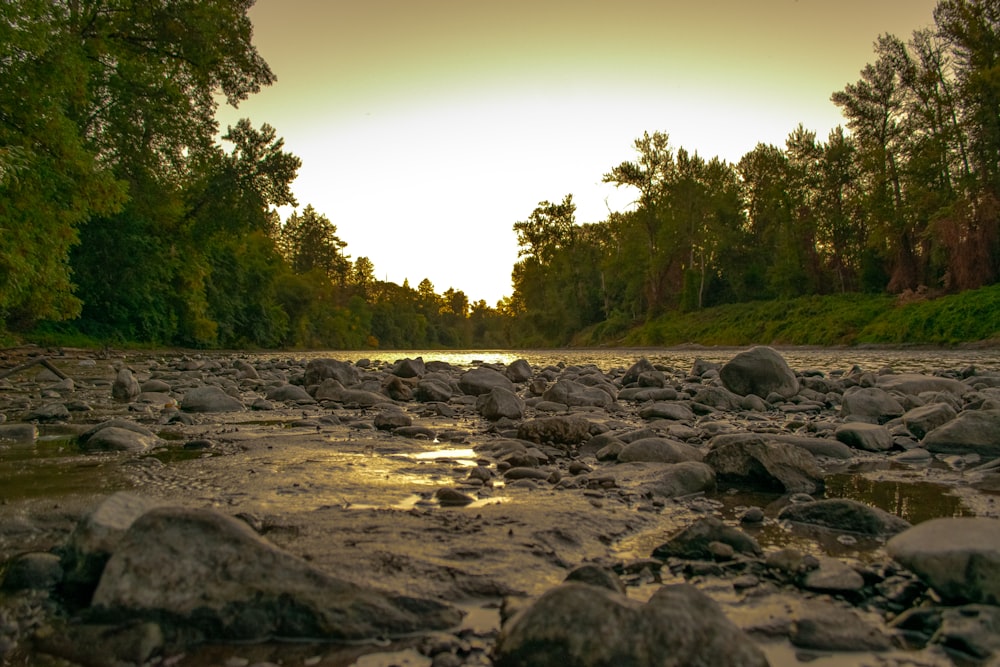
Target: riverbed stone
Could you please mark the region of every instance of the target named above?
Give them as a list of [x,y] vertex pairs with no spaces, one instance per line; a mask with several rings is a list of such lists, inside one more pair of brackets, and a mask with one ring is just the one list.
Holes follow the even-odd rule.
[[793,397],[799,390],[799,381],[783,357],[771,347],[757,346],[738,354],[720,369],[720,378],[726,389],[741,396],[752,394],[765,398],[773,392],[785,398]]
[[934,519],[923,522],[892,538],[886,545],[889,555],[917,575],[947,601],[981,603],[1000,605],[1000,519],[981,517],[955,517]]
[[427,373],[425,362],[421,356],[416,358],[405,358],[396,362],[393,367],[391,373],[396,376],[402,378],[419,378]]
[[96,611],[110,618],[170,618],[203,634],[206,639],[261,640],[274,636],[335,640],[355,640],[402,635],[421,630],[442,629],[458,624],[462,613],[442,603],[399,595],[388,595],[330,576],[264,539],[243,522],[212,510],[165,507],[146,512],[130,526],[108,561],[91,602]]
[[567,667],[603,667],[613,665],[640,667],[676,665],[731,667],[765,667],[768,663],[763,653],[750,638],[729,621],[718,605],[702,592],[687,583],[663,586],[644,604],[602,587],[569,581],[547,592],[505,624],[497,641],[496,667]]
[[882,388],[856,386],[848,389],[844,392],[841,404],[841,416],[847,420],[883,424],[890,420],[903,415],[905,410],[899,401]]
[[672,557],[686,559],[712,559],[715,553],[712,548],[712,543],[722,543],[728,545],[736,552],[753,556],[762,556],[762,549],[754,538],[738,528],[730,526],[713,516],[708,516],[699,519],[689,526],[671,536],[668,541],[655,548],[651,555],[656,558],[666,559]]
[[642,357],[632,364],[626,371],[621,380],[622,385],[625,386],[638,382],[639,378],[642,374],[656,370],[652,363],[646,357]]
[[577,381],[561,379],[546,389],[542,395],[543,400],[559,403],[569,406],[585,406],[607,408],[615,401],[607,392],[597,387],[585,385]]
[[6,564],[3,570],[2,582],[0,582],[0,591],[9,593],[26,590],[52,591],[63,578],[63,570],[59,556],[53,553],[41,552],[28,552],[17,556]]
[[26,423],[4,423],[0,422],[0,443],[7,442],[19,443],[34,442],[38,434],[36,424]]
[[662,420],[691,421],[695,421],[695,414],[691,409],[682,403],[672,402],[657,402],[642,408],[639,412],[640,417],[647,420]]
[[531,380],[533,376],[533,371],[530,364],[524,359],[518,359],[508,365],[505,371],[506,376],[515,384],[520,384],[525,383]]
[[745,438],[721,440],[718,445],[714,439],[703,460],[716,471],[718,483],[763,490],[769,490],[790,493],[816,493],[824,488],[823,474],[814,457],[803,449],[787,443],[766,440],[761,436],[752,435]]
[[112,396],[113,400],[123,402],[131,402],[141,391],[139,384],[130,369],[123,367],[117,370],[115,379],[112,385]]
[[292,403],[312,403],[316,400],[308,393],[304,387],[286,383],[269,388],[265,393],[266,398],[271,401],[276,401]]
[[837,440],[851,447],[861,450],[872,452],[882,452],[890,450],[893,446],[893,439],[891,434],[884,426],[865,422],[848,422],[837,427],[835,434]]
[[832,594],[854,594],[860,592],[865,584],[864,579],[860,573],[839,559],[827,557],[820,557],[816,568],[809,570],[802,579],[802,587],[808,590]]
[[540,444],[569,445],[577,445],[590,438],[590,422],[585,418],[574,415],[561,415],[551,417],[539,418],[528,420],[519,425],[517,431],[517,438]]
[[842,498],[833,498],[792,504],[785,507],[779,514],[779,520],[808,524],[834,530],[873,536],[891,536],[909,529],[911,524],[902,518],[879,509],[854,500]]
[[209,413],[245,411],[245,407],[240,400],[228,394],[217,386],[208,385],[190,389],[185,394],[180,404],[181,409],[186,412]]
[[701,451],[695,447],[672,439],[660,437],[651,437],[637,440],[626,444],[618,455],[618,462],[648,462],[677,463],[685,461],[701,461],[703,456]]
[[451,399],[453,391],[450,385],[446,382],[437,379],[429,378],[424,378],[419,381],[414,392],[414,397],[418,402],[439,403],[444,403]]
[[489,393],[480,395],[477,400],[476,409],[486,420],[495,421],[504,418],[518,420],[524,417],[525,402],[513,392],[496,386]]
[[816,599],[804,601],[796,611],[789,635],[789,639],[794,646],[805,649],[820,651],[886,651],[893,647],[890,637],[867,621],[861,618],[856,611],[828,600]]
[[130,429],[112,426],[101,429],[88,438],[81,446],[85,451],[122,451],[136,453],[140,453],[148,451],[162,445],[162,441],[154,435],[150,436]]
[[348,387],[357,383],[359,379],[359,373],[357,367],[347,362],[326,358],[310,360],[306,365],[303,378],[303,384],[307,387],[320,384],[328,378],[336,379],[343,387]]
[[484,366],[471,369],[461,374],[458,380],[458,387],[467,395],[477,396],[488,393],[494,388],[498,387],[513,392],[515,389],[513,383],[503,374],[496,370]]
[[954,419],[932,430],[923,438],[921,445],[930,452],[944,454],[978,454],[985,457],[1000,457],[1000,410],[965,410]]
[[973,389],[967,384],[956,379],[913,373],[892,373],[880,375],[877,380],[877,386],[887,391],[893,391],[914,396],[927,392],[949,392],[959,398]]
[[930,432],[956,418],[958,413],[949,403],[932,403],[908,410],[902,417],[903,423],[911,434],[918,439],[922,439]]

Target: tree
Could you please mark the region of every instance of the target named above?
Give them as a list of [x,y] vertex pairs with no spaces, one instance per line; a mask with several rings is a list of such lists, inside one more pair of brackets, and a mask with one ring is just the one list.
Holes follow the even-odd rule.
[[315,270],[320,271],[331,280],[341,285],[346,283],[351,264],[342,251],[348,245],[337,236],[337,228],[324,216],[319,213],[309,204],[301,213],[294,212],[286,219],[281,232],[281,247],[293,270],[297,273],[303,274]]

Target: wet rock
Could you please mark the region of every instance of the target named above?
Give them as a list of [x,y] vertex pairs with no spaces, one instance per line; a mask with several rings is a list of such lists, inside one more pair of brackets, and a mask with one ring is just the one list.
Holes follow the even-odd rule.
[[883,424],[892,419],[903,415],[905,411],[901,403],[883,389],[874,387],[862,387],[858,386],[847,389],[844,393],[841,404],[841,416],[845,419],[872,423]]
[[779,519],[818,526],[835,530],[874,536],[888,536],[900,533],[910,528],[910,524],[902,518],[888,513],[883,510],[850,499],[836,498],[791,504],[785,507],[779,514]]
[[741,530],[727,525],[712,515],[700,519],[691,525],[672,536],[668,541],[654,549],[652,557],[664,559],[672,557],[687,559],[702,560],[713,558],[712,542],[717,542],[728,545],[736,552],[759,557],[763,552],[756,540]]
[[954,419],[931,431],[923,438],[921,445],[931,453],[954,454],[978,454],[985,457],[1000,457],[1000,410],[965,410]]
[[410,401],[413,397],[413,390],[408,381],[393,375],[385,377],[381,387],[381,392],[385,394],[395,401]]
[[343,387],[348,387],[357,383],[359,378],[358,368],[348,362],[325,358],[310,360],[305,368],[303,384],[307,387],[322,384],[325,379],[336,379]]
[[818,561],[818,567],[807,572],[802,581],[802,587],[808,590],[833,594],[851,594],[860,592],[865,584],[862,575],[844,562],[834,558],[820,557]]
[[3,574],[0,590],[8,593],[27,590],[52,591],[63,578],[63,570],[59,556],[51,553],[41,552],[28,552],[15,557],[7,563]]
[[874,626],[861,618],[854,610],[824,600],[809,600],[803,604],[796,615],[789,637],[792,644],[800,648],[823,651],[884,651],[892,648],[892,643],[889,637]]
[[657,388],[643,387],[630,387],[622,389],[617,393],[617,401],[627,401],[641,403],[652,401],[672,401],[678,399],[678,392],[674,389],[670,387]]
[[640,376],[644,373],[651,372],[657,370],[646,357],[642,357],[637,361],[626,371],[621,380],[622,385],[626,386],[638,382]]
[[486,420],[495,421],[504,418],[518,420],[524,416],[524,401],[511,391],[498,387],[493,389],[489,393],[480,395],[477,400],[476,409]]
[[118,492],[105,499],[79,522],[69,537],[63,549],[62,560],[67,591],[87,602],[91,593],[96,586],[106,562],[127,530],[138,517],[157,506],[157,502],[125,492]]
[[259,379],[259,375],[255,367],[245,360],[241,359],[237,359],[233,361],[233,368],[238,371],[238,376],[242,379]]
[[109,618],[171,618],[213,639],[264,639],[272,636],[350,640],[399,635],[427,629],[443,629],[459,623],[461,613],[436,601],[387,595],[332,577],[266,541],[243,522],[210,510],[167,507],[151,510],[135,521],[120,541],[106,566],[93,598],[94,612]]
[[672,402],[658,402],[642,408],[639,413],[640,417],[647,420],[654,420],[658,419],[682,421],[694,421],[695,415],[690,408],[680,403]]
[[141,391],[139,384],[129,369],[123,367],[118,370],[114,381],[112,385],[112,396],[113,400],[123,402],[131,402]]
[[396,362],[391,372],[394,375],[401,378],[418,378],[424,376],[427,372],[425,363],[422,357],[417,357],[416,359],[406,358]]
[[412,426],[412,418],[401,410],[397,409],[386,409],[379,412],[375,417],[373,422],[376,429],[381,430],[391,430]]
[[618,455],[618,462],[650,462],[677,463],[685,461],[702,461],[702,453],[699,449],[690,445],[666,438],[655,437],[636,440],[624,446]]
[[646,667],[665,665],[712,665],[718,667],[762,667],[768,664],[762,652],[748,637],[727,619],[717,604],[693,586],[681,584],[662,587],[644,605],[603,587],[571,582],[548,591],[531,606],[518,614],[505,625],[497,642],[495,664],[499,667],[531,665],[537,667],[593,667],[615,665]]
[[42,654],[54,655],[89,667],[117,667],[121,665],[145,665],[164,649],[164,637],[161,627],[156,623],[143,623],[125,622],[117,625],[103,624],[74,624],[57,633],[42,633],[35,641]]
[[540,444],[577,445],[590,437],[590,422],[585,418],[573,415],[566,415],[534,419],[523,422],[517,429],[517,438]]
[[426,378],[419,381],[414,392],[414,398],[418,401],[435,403],[439,402],[443,403],[448,401],[452,397],[453,392],[450,386],[444,382],[439,380]]
[[593,586],[602,587],[619,594],[626,595],[626,589],[620,578],[612,570],[592,563],[588,563],[576,567],[565,578],[565,582],[579,582]]
[[27,413],[25,419],[29,421],[51,422],[60,421],[64,421],[70,419],[70,412],[66,405],[62,403],[48,403],[32,410]]
[[[931,639],[932,643],[940,645],[956,653],[978,660],[1000,656],[1000,607],[983,605],[966,605],[956,608],[948,608],[941,611],[940,625]],[[995,660],[990,665],[996,664]]]
[[569,406],[585,406],[607,408],[613,404],[614,399],[608,392],[593,386],[589,386],[570,380],[559,380],[545,390],[542,396],[543,400],[559,403]]
[[699,388],[692,398],[693,402],[725,411],[736,411],[743,408],[745,396],[741,396],[723,387],[706,386]]
[[180,408],[184,411],[188,412],[211,413],[244,411],[245,407],[242,402],[226,393],[221,388],[214,386],[195,387],[186,392],[180,404]]
[[813,456],[803,449],[786,443],[765,441],[757,437],[724,441],[716,447],[714,440],[703,461],[716,471],[718,482],[763,490],[776,490],[789,493],[815,493],[823,488],[823,475]]
[[880,375],[877,380],[877,386],[882,389],[915,396],[925,392],[948,392],[958,397],[962,396],[972,390],[970,386],[958,380],[949,378],[912,373],[895,373]]
[[931,431],[949,422],[957,417],[957,411],[947,403],[933,403],[908,410],[902,417],[903,423],[911,434],[918,439],[922,439]]
[[314,403],[315,399],[302,386],[290,384],[282,384],[268,389],[265,394],[266,398],[271,401],[278,401],[292,403]]
[[923,522],[892,538],[885,546],[890,556],[917,575],[947,601],[1000,604],[1000,519],[980,517],[974,518],[961,517],[933,519]]
[[714,491],[716,484],[715,472],[703,462],[690,461],[673,464],[651,463],[626,463],[618,465],[611,471],[618,486],[632,488],[643,495],[656,498],[674,498],[698,493]]
[[135,453],[140,453],[148,451],[162,445],[162,441],[154,435],[148,435],[129,429],[111,426],[99,430],[80,445],[86,451],[123,451]]
[[773,392],[787,399],[799,392],[798,379],[782,356],[770,347],[758,346],[738,354],[720,368],[720,377],[726,389],[741,396],[752,394],[765,398]]
[[495,388],[501,388],[513,392],[514,388],[513,383],[503,374],[491,368],[479,367],[464,372],[459,378],[458,383],[460,390],[467,395],[477,396],[488,393]]
[[435,493],[435,497],[442,507],[457,507],[469,505],[475,501],[474,497],[450,487],[441,487]]
[[892,436],[884,426],[863,422],[848,422],[837,427],[835,434],[837,440],[851,447],[870,452],[882,452],[890,450],[893,446]]
[[533,372],[529,363],[523,359],[518,359],[511,363],[507,368],[505,372],[506,376],[515,384],[519,384],[527,382],[531,380],[533,376]]
[[334,400],[346,406],[369,407],[373,407],[384,404],[392,403],[390,398],[382,394],[362,389],[346,388],[339,392]]
[[33,442],[37,437],[37,428],[34,424],[26,423],[16,423],[8,424],[0,422],[0,443],[5,442],[23,443],[28,442]]

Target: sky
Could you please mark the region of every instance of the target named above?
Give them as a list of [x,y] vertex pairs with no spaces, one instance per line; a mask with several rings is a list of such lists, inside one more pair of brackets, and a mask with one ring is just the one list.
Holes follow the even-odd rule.
[[602,183],[603,174],[636,155],[634,141],[645,132],[667,132],[672,147],[735,162],[761,142],[780,146],[800,123],[822,140],[844,120],[829,96],[859,79],[861,69],[873,60],[873,42],[885,32],[907,39],[915,29],[932,26],[933,0],[414,0],[259,0],[249,13],[254,25],[254,44],[277,76],[277,82],[235,108],[222,105],[217,116],[223,131],[241,118],[271,125],[303,164],[292,188],[301,209],[310,204],[334,224],[350,258],[372,260],[377,278],[415,287],[426,277],[440,294],[451,287],[491,306],[512,292],[510,274],[519,254],[513,223],[527,219],[539,203],[574,195],[577,223],[598,222],[631,205],[637,193]]

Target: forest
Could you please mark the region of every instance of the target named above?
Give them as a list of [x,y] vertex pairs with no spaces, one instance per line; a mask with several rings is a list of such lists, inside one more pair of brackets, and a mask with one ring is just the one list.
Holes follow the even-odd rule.
[[[511,221],[521,253],[512,271],[512,295],[491,307],[452,287],[439,294],[426,278],[415,287],[377,280],[374,264],[365,257],[351,258],[334,222],[308,204],[299,209],[291,187],[301,165],[272,126],[245,119],[222,131],[214,117],[219,103],[237,105],[276,79],[252,43],[251,0],[14,0],[0,4],[0,341],[51,337],[100,345],[142,344],[208,348],[491,348],[615,342],[640,329],[646,344],[669,342],[655,335],[668,321],[747,303],[787,303],[819,297],[873,299],[881,311],[896,304],[959,295],[1000,282],[1000,3],[995,0],[940,0],[925,28],[905,38],[881,35],[858,79],[830,96],[846,121],[824,138],[802,126],[791,129],[784,146],[760,144],[734,164],[671,145],[667,132],[648,132],[634,142],[634,160],[609,166],[603,180],[634,193],[634,207],[596,223],[578,222],[572,194],[538,204],[523,221]],[[294,211],[281,221],[277,208],[292,205]]]

